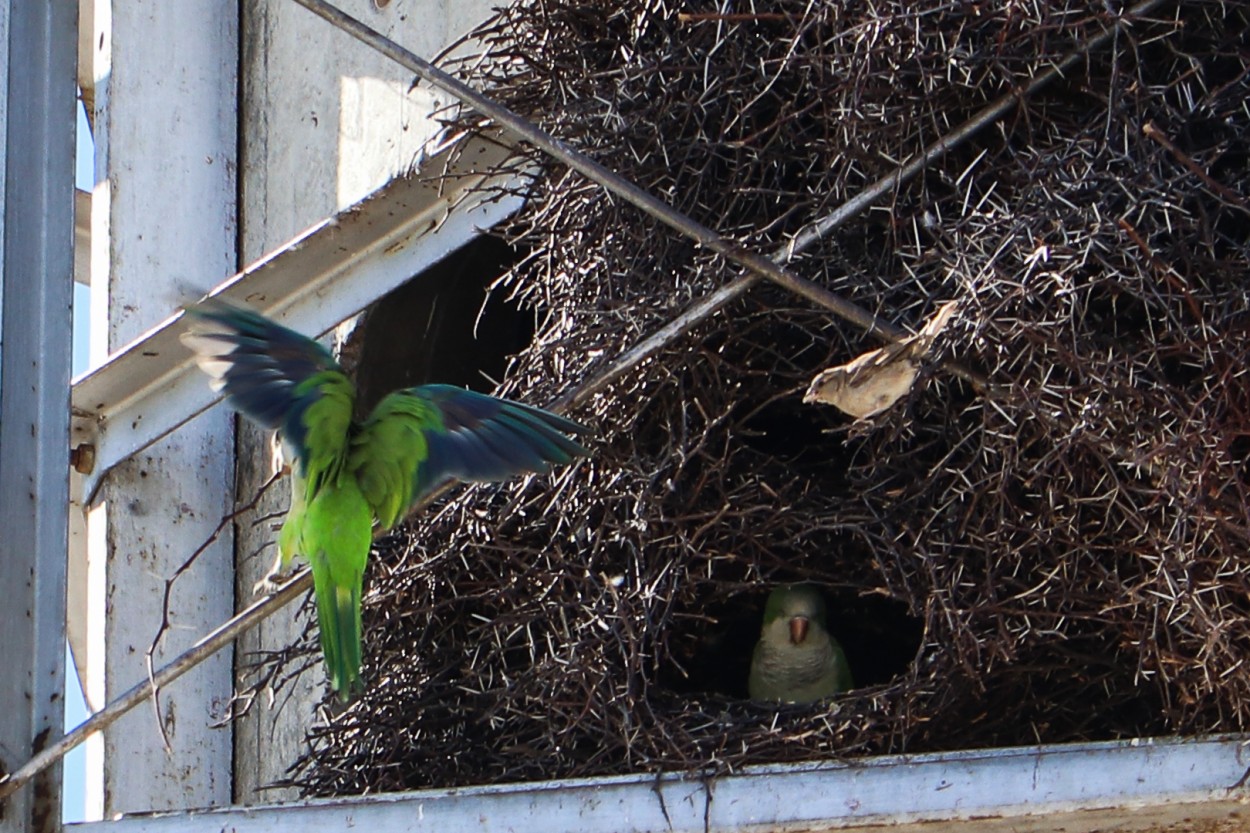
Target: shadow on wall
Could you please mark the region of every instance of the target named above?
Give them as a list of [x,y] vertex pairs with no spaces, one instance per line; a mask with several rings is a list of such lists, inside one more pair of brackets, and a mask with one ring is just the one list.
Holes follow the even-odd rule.
[[505,373],[508,357],[526,348],[535,330],[535,312],[520,310],[498,292],[487,295],[487,287],[519,258],[515,249],[497,238],[481,236],[378,300],[366,313],[350,340],[356,343],[359,357],[357,368],[358,408],[366,414],[379,399],[394,389],[435,382],[461,386],[490,393]]

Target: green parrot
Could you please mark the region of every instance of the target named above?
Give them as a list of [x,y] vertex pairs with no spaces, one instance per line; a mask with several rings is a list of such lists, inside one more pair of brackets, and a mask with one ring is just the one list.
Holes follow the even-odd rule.
[[285,573],[297,553],[311,564],[322,649],[332,689],[346,702],[360,685],[362,583],[375,527],[385,531],[404,518],[413,505],[449,480],[493,481],[528,472],[545,473],[551,464],[565,464],[589,452],[569,436],[587,434],[589,429],[545,410],[447,385],[430,384],[394,391],[381,400],[364,421],[353,420],[355,388],[330,353],[318,343],[251,310],[218,300],[207,300],[186,310],[194,323],[182,339],[230,405],[263,426],[279,431],[292,473],[291,505],[279,536],[276,574]]
[[813,702],[853,688],[854,684],[842,647],[826,630],[826,610],[823,598],[814,586],[803,584],[780,586],[774,589],[766,602],[760,638],[754,650],[748,683],[749,694],[752,699],[797,703]]

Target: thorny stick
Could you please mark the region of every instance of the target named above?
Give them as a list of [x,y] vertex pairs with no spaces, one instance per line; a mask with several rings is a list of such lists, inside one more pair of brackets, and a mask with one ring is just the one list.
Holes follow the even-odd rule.
[[1174,269],[1159,261],[1146,241],[1126,217],[1118,219],[1117,224],[1141,251],[1148,265],[1167,282],[1170,287],[1184,298],[1195,322],[1203,323],[1203,314],[1199,303]]
[[676,16],[679,22],[686,23],[710,21],[725,22],[786,21],[791,20],[791,16],[781,13],[680,13]]
[[1185,167],[1195,175],[1217,195],[1229,204],[1250,214],[1250,207],[1243,196],[1214,179],[1205,171],[1188,155],[1181,150],[1160,130],[1151,121],[1142,126],[1142,133],[1170,152]]

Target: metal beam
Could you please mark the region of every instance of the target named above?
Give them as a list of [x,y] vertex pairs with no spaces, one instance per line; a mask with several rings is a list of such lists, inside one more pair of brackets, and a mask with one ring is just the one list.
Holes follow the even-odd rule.
[[[414,174],[396,179],[363,201],[314,226],[282,248],[224,282],[214,293],[245,303],[304,333],[323,333],[464,244],[476,234],[516,212],[524,202],[518,188],[502,197],[496,187],[511,179],[492,172],[511,155],[510,145],[476,137],[443,145]],[[213,404],[219,398],[211,392],[179,338],[185,327],[180,312],[114,355],[107,362],[72,384],[72,431],[78,469],[87,471],[79,501],[89,505],[103,476],[120,461],[146,447]]]
[[[101,360],[162,322],[179,304],[184,283],[207,288],[240,269],[237,233],[240,4],[195,0],[168,2],[96,2],[92,37],[92,76],[97,79],[92,186],[91,334],[95,356]],[[191,644],[197,634],[230,616],[234,608],[233,549],[229,535],[210,542],[166,600],[164,580],[210,537],[220,518],[233,508],[233,414],[216,408],[117,469],[101,489],[99,510],[87,519],[86,619],[91,642],[85,654],[87,697],[104,703],[147,675],[147,648],[156,667]],[[228,649],[189,673],[177,688],[164,692],[159,719],[137,712],[120,721],[87,749],[90,815],[224,805],[231,801],[231,732],[212,727],[209,712],[232,696],[233,649]],[[169,632],[152,647],[162,611],[168,616]],[[77,585],[75,561],[71,563],[71,588]]]
[[[74,227],[75,80],[78,0],[19,1],[0,4],[0,40],[6,73],[3,106],[3,273],[0,279],[0,326],[3,336],[0,357],[0,586],[6,588],[5,603],[0,607],[0,711],[0,768],[10,771],[63,734],[64,663],[69,435],[68,398],[71,358]],[[4,833],[53,833],[61,828],[61,770],[55,766],[39,776],[33,788],[0,804],[0,830]]]
[[1132,826],[1161,827],[1185,820],[1234,818],[1245,808],[1232,788],[1244,776],[1243,739],[1223,737],[1192,741],[1168,739],[1031,747],[861,759],[854,762],[753,767],[736,774],[716,778],[640,775],[410,792],[376,797],[318,800],[296,804],[129,817],[114,821],[70,826],[71,833],[217,833],[226,830],[272,833],[297,829],[344,830],[354,828],[383,833],[472,829],[486,833],[716,833],[722,831],[893,829],[923,824],[926,833],[1035,829],[1078,831]]

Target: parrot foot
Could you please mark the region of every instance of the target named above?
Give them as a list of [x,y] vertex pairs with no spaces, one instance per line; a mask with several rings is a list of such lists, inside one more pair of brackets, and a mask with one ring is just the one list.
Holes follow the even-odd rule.
[[253,584],[252,592],[254,597],[268,596],[274,594],[282,585],[281,576],[276,576],[273,574],[268,574]]
[[294,571],[290,570],[288,565],[283,565],[280,555],[265,575],[253,585],[253,596],[265,596],[275,594],[292,576]]

